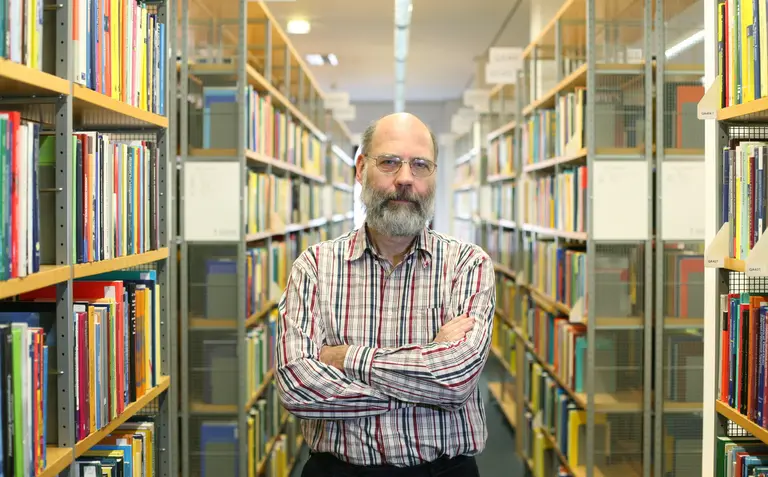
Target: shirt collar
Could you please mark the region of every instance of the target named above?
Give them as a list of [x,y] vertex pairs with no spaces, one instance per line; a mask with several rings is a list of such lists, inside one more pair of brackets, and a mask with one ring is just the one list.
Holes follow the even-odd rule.
[[[345,256],[348,261],[354,261],[360,258],[366,250],[375,255],[376,251],[368,237],[367,225],[363,224],[364,225],[355,231],[348,242],[347,249]],[[430,234],[426,226],[424,227],[417,237],[411,251],[419,250],[422,262],[425,267],[429,265],[432,258],[434,243],[434,239]]]

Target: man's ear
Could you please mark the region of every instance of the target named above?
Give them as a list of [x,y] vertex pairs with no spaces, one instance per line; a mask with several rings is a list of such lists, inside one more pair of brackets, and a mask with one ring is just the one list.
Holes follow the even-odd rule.
[[356,159],[355,168],[356,166],[356,171],[355,178],[358,183],[362,184],[364,170],[365,162],[364,164],[365,158],[364,154],[359,154]]

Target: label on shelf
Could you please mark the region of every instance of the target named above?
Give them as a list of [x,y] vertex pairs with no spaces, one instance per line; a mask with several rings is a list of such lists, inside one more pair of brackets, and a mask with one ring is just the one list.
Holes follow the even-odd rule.
[[718,75],[713,82],[707,89],[701,100],[699,102],[697,106],[697,116],[699,120],[710,119],[716,119],[718,110],[720,105],[721,77]]

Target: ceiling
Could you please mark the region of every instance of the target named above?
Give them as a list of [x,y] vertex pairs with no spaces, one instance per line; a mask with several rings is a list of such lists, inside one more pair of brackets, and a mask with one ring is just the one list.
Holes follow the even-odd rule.
[[[406,82],[406,101],[437,101],[459,98],[471,84],[476,68],[473,58],[484,53],[494,39],[497,46],[525,46],[529,41],[529,0],[413,0]],[[267,3],[270,10],[284,29],[291,18],[302,18],[311,22],[311,31],[305,35],[290,35],[291,41],[301,55],[313,53],[336,54],[338,66],[309,67],[323,90],[349,92],[351,101],[390,101],[394,99],[394,0],[285,0]],[[501,27],[509,13],[516,8],[515,13],[499,35]]]

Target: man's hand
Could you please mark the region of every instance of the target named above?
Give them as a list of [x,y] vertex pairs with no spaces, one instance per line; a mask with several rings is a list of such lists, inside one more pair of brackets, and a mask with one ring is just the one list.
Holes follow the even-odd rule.
[[335,367],[343,372],[344,370],[344,362],[348,346],[349,345],[329,346],[326,345],[321,348],[319,358],[322,363]]
[[461,315],[444,324],[440,329],[436,337],[434,338],[433,342],[444,342],[457,341],[463,338],[467,332],[473,328],[474,322],[474,318],[465,315]]

